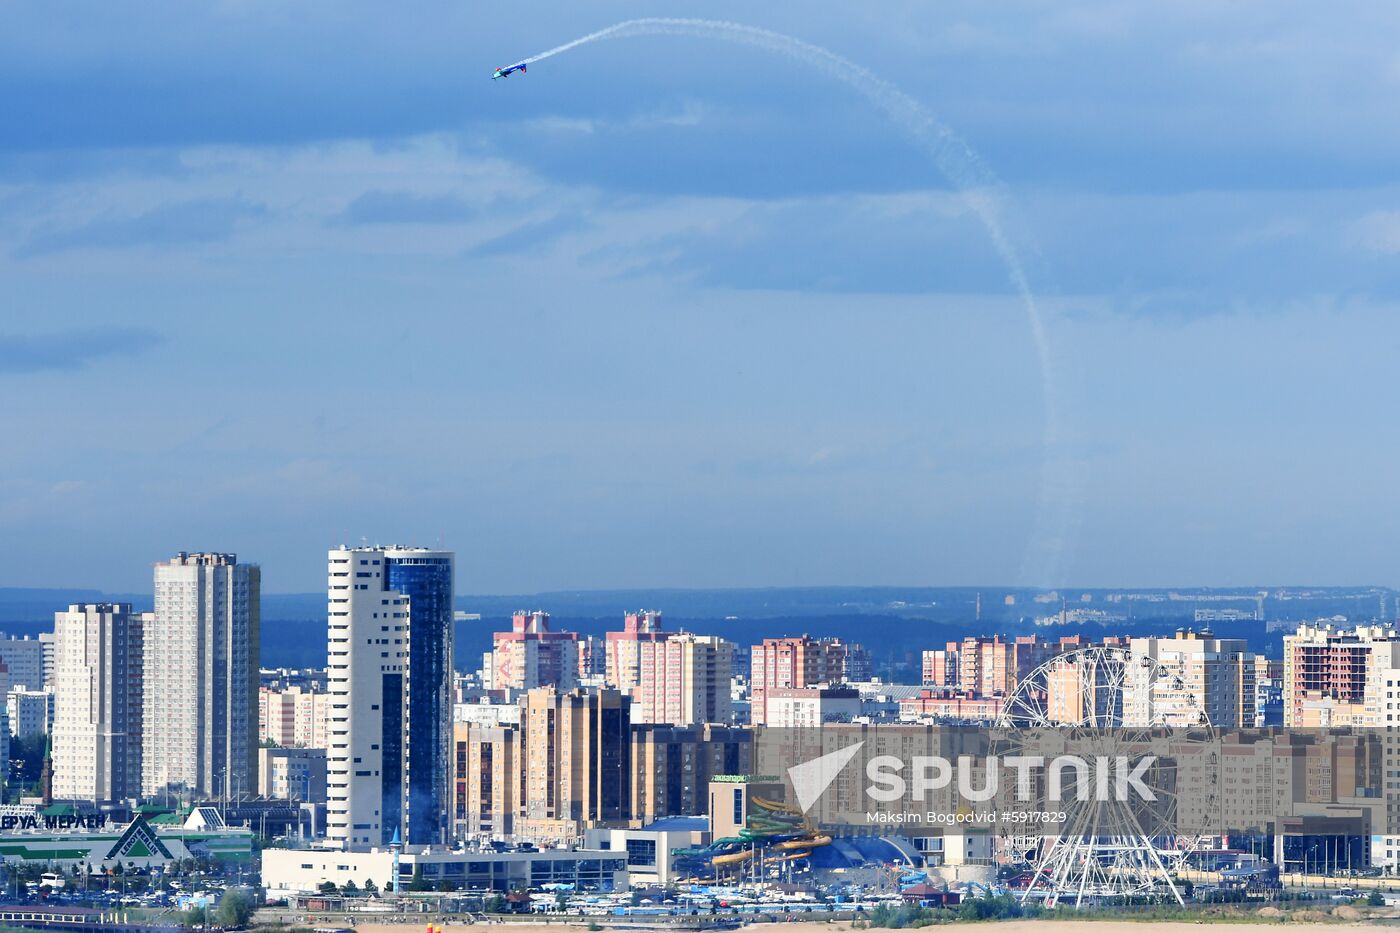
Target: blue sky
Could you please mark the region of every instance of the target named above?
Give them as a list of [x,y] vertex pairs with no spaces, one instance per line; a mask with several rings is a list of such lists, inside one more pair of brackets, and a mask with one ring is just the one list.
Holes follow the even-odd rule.
[[[229,549],[262,563],[269,592],[319,589],[326,545],[368,539],[454,547],[463,592],[662,585],[1393,583],[1400,524],[1393,406],[1400,295],[1400,57],[1394,4],[1352,4],[1344,17],[1316,5],[1267,3],[562,4],[365,3],[11,3],[0,16],[0,412],[0,533],[8,543],[0,585],[79,585],[144,591],[152,563],[178,549]],[[495,83],[490,69],[626,18],[649,15],[725,18],[794,35],[866,65],[938,114],[1005,183],[1005,207],[1043,309],[1059,420],[1044,524],[1044,385],[1035,342],[1002,260],[965,200],[916,148],[846,85],[757,49],[676,36],[617,40],[580,48]]]

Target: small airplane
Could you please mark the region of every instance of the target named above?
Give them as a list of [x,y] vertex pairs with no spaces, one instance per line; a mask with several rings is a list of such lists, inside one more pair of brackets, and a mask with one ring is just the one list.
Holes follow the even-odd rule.
[[493,80],[507,77],[513,72],[518,71],[522,73],[526,73],[527,67],[525,63],[521,63],[514,65],[496,69],[492,76]]

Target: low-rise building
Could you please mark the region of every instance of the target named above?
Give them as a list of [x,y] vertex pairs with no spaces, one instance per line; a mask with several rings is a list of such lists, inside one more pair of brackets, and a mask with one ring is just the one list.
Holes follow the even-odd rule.
[[478,702],[462,703],[453,704],[452,715],[454,724],[463,723],[484,726],[519,725],[521,721],[521,707],[518,703]]
[[877,680],[875,681],[852,682],[845,685],[859,692],[861,703],[861,714],[864,720],[872,722],[893,721],[899,718],[901,702],[919,696],[924,688],[919,685],[889,683]]
[[834,722],[852,722],[862,715],[861,695],[855,688],[841,687],[798,687],[770,689],[767,693],[765,726],[774,727],[805,727]]
[[[418,847],[416,852],[411,849],[398,855],[398,879],[402,890],[418,874],[435,889],[448,887],[456,890],[503,893],[521,889],[539,889],[547,884],[569,884],[576,890],[607,892],[628,890],[629,878],[625,853],[593,849],[558,849],[531,851],[458,850]],[[382,890],[393,889],[395,854],[388,848],[375,848],[365,851],[345,851],[337,849],[265,849],[262,854],[262,882],[270,897],[316,892],[327,882],[343,887],[348,881],[361,888],[369,880]]]
[[640,885],[668,885],[680,879],[674,869],[677,850],[699,848],[710,843],[709,820],[707,816],[668,817],[637,829],[590,829],[584,834],[587,848],[625,854],[630,883]]
[[899,719],[906,722],[932,721],[993,722],[999,717],[1004,701],[1002,697],[980,697],[956,690],[942,689],[923,689],[915,696],[899,700]]
[[320,748],[260,748],[258,752],[258,793],[266,798],[317,803],[326,803],[327,781],[327,750]]

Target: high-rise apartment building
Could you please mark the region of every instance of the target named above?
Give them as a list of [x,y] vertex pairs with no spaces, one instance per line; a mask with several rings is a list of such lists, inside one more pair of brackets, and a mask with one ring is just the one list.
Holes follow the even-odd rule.
[[49,735],[52,729],[55,710],[53,693],[49,690],[11,689],[7,695],[6,702],[10,734],[22,738],[30,738],[40,735]]
[[747,729],[718,725],[683,727],[663,725],[639,725],[632,728],[630,746],[631,796],[629,815],[633,823],[645,825],[666,817],[706,815],[708,784],[718,775],[751,774],[753,732]]
[[154,614],[144,633],[142,785],[146,796],[189,793],[197,797],[232,797],[256,794],[260,613],[260,567],[238,562],[235,554],[182,552],[168,562],[156,565]]
[[42,668],[42,677],[44,686],[52,685],[56,679],[56,637],[54,632],[42,632],[37,636],[41,646]]
[[1020,681],[1038,666],[1063,651],[1078,645],[1073,641],[1045,642],[1037,636],[1019,636],[1008,639],[998,635],[986,636],[968,636],[959,643],[950,643],[945,651],[954,653],[958,671],[956,684],[960,689],[982,697],[1007,696],[1014,692]]
[[771,690],[869,680],[870,671],[869,656],[862,646],[835,639],[816,639],[804,636],[766,639],[762,644],[753,646],[751,657],[751,723],[761,726],[767,722],[767,700]]
[[327,748],[330,699],[326,692],[299,686],[290,686],[280,690],[262,687],[259,694],[259,742],[288,747]]
[[53,682],[45,676],[46,665],[52,666],[53,642],[44,640],[44,633],[38,639],[29,636],[0,638],[0,663],[5,663],[10,675],[10,689],[41,690]]
[[399,547],[341,547],[328,552],[328,838],[348,848],[386,845],[397,832],[404,843],[415,845],[445,842],[450,824],[450,799],[454,557],[451,552]]
[[[8,703],[4,707],[0,707],[0,726],[4,726],[0,731],[0,738],[4,739],[0,744],[0,796],[4,790],[8,783],[8,777],[10,769],[10,743],[7,738],[10,732],[8,721]],[[8,671],[4,663],[0,661],[0,688],[8,689]]]
[[521,748],[523,779],[523,821],[516,830],[543,838],[568,839],[589,826],[626,820],[629,811],[630,791],[629,751],[631,699],[611,688],[559,691],[549,686],[530,690],[522,701]]
[[581,684],[603,685],[606,677],[606,644],[604,639],[593,635],[580,635],[578,639],[578,676]]
[[513,835],[522,809],[523,787],[519,724],[484,724],[476,722],[456,722],[454,726],[454,757],[452,811],[455,837],[460,838],[482,834],[501,836]]
[[663,640],[639,641],[636,682],[632,689],[634,722],[689,726],[707,723],[726,724],[732,720],[731,678],[734,645],[719,637],[680,633]]
[[1400,636],[1395,629],[1379,625],[1364,625],[1348,631],[1329,625],[1305,625],[1284,638],[1283,681],[1284,726],[1296,727],[1363,726],[1383,725],[1384,682],[1387,672],[1400,666]]
[[926,686],[943,687],[956,687],[958,683],[958,642],[949,642],[944,649],[926,650],[921,653],[921,683]]
[[153,614],[133,612],[130,604],[73,604],[66,611],[55,613],[56,659],[52,745],[52,792],[56,798],[96,802],[114,802],[138,797],[142,794],[144,717],[145,629],[154,624]]
[[1255,721],[1256,663],[1245,639],[1215,638],[1209,632],[1179,631],[1172,637],[1132,638],[1129,645],[1130,661],[1125,676],[1123,700],[1126,724],[1183,727],[1209,722],[1213,726],[1228,728],[1254,727]]
[[497,690],[510,689],[522,691],[542,686],[551,686],[565,692],[579,685],[580,657],[580,644],[578,633],[551,631],[548,612],[538,611],[521,611],[514,613],[511,631],[494,633],[493,641],[491,688]]
[[653,609],[624,614],[624,627],[622,631],[610,631],[605,634],[605,674],[607,683],[637,700],[635,692],[640,682],[640,654],[642,645],[666,640],[674,634],[663,630],[662,613]]
[[1283,660],[1255,656],[1255,726],[1262,727],[1282,726],[1283,722],[1284,708],[1282,684],[1283,680]]

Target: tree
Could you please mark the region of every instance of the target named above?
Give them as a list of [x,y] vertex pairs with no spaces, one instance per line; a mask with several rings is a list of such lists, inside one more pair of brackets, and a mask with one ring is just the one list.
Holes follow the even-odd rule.
[[21,794],[36,787],[42,771],[46,737],[41,735],[22,737],[16,736],[9,737],[11,772],[9,778],[13,789],[19,790]]
[[244,888],[229,888],[222,897],[214,915],[215,924],[228,928],[241,928],[246,926],[252,917],[254,902],[251,892]]
[[333,896],[339,893],[339,889],[335,883],[330,881],[325,881],[318,886],[318,890],[322,895]]
[[371,895],[378,893],[378,887],[372,879],[367,879],[364,883],[363,888],[366,894]]
[[415,865],[411,881],[407,890],[414,892],[421,892],[431,890],[431,886],[424,878],[421,865]]
[[960,920],[979,920],[1013,918],[1021,916],[1025,912],[1019,902],[1008,894],[963,899],[959,905],[958,916]]
[[488,898],[484,904],[484,910],[489,913],[502,913],[506,912],[507,904],[506,898],[502,895],[498,893]]

